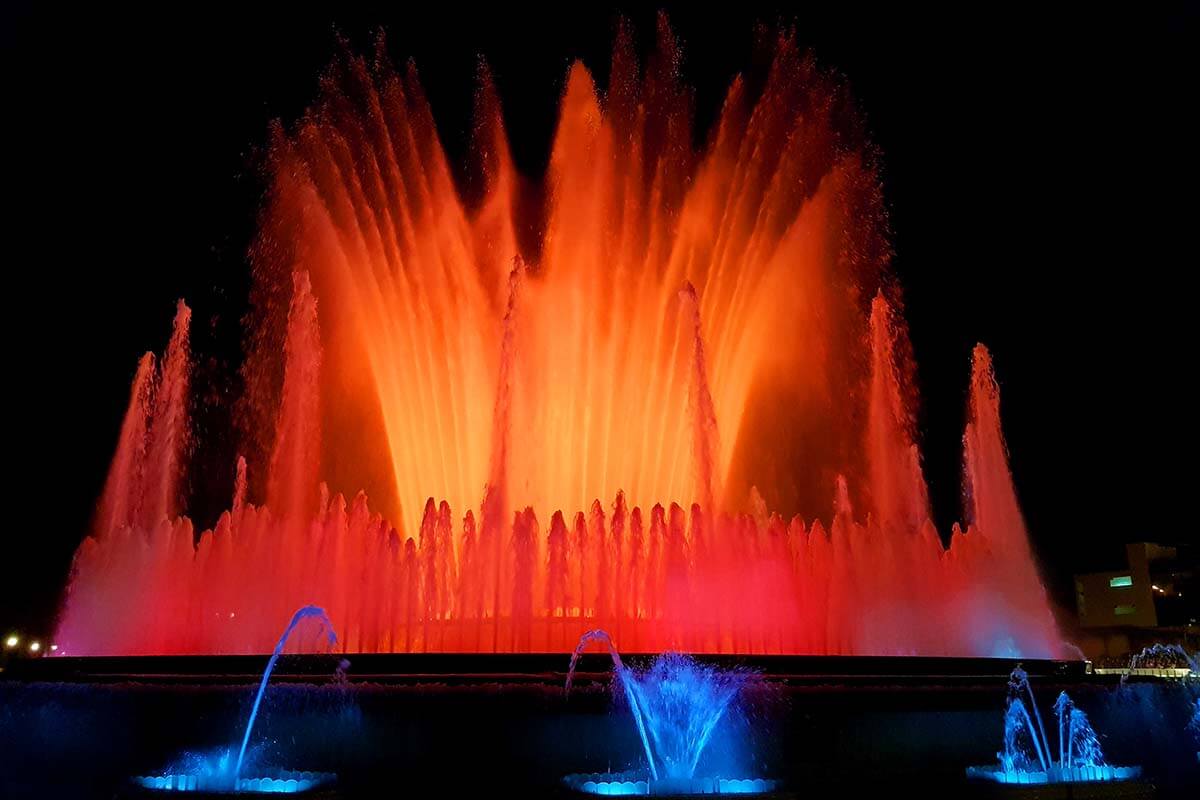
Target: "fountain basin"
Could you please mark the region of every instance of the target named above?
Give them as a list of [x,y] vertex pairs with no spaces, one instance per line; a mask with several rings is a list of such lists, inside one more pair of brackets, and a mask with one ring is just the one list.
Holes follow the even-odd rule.
[[681,797],[718,794],[729,795],[763,795],[778,791],[782,785],[780,781],[761,778],[730,778],[712,777],[651,779],[644,773],[628,772],[624,773],[597,773],[568,775],[563,780],[564,785],[575,792],[589,795]]
[[291,794],[306,793],[332,786],[336,781],[336,775],[332,773],[288,770],[278,770],[266,775],[251,776],[238,778],[231,787],[228,776],[191,773],[179,773],[134,777],[132,781],[135,787],[155,793],[162,791],[177,792],[194,792],[216,794]]
[[1140,766],[1092,766],[1068,768],[1052,767],[1044,771],[1007,770],[998,765],[967,767],[966,774],[970,779],[991,781],[995,783],[1029,785],[1071,783],[1104,782],[1134,780],[1140,777],[1142,771]]
[[[1105,738],[1107,763],[1142,765],[1140,781],[1029,786],[967,780],[967,765],[998,765],[997,695],[1012,662],[894,658],[855,659],[746,657],[709,663],[750,667],[764,675],[744,696],[759,726],[738,723],[740,751],[713,750],[695,775],[778,779],[783,795],[840,796],[895,796],[896,787],[919,786],[925,796],[996,796],[1136,793],[1153,785],[1159,798],[1194,800],[1200,767],[1188,728],[1200,687],[1170,681],[1119,683],[1084,673],[1082,664],[1024,662],[1031,674],[1078,697]],[[609,656],[584,654],[569,701],[563,698],[562,656],[352,656],[346,685],[329,681],[329,656],[293,656],[278,662],[254,739],[266,743],[261,761],[253,760],[242,776],[274,776],[273,767],[335,772],[335,786],[296,796],[384,797],[368,788],[393,786],[402,774],[409,796],[446,796],[446,775],[454,775],[456,796],[492,797],[499,774],[515,792],[528,797],[582,796],[562,783],[569,773],[646,772],[639,738],[613,689]],[[133,786],[129,777],[202,772],[174,761],[194,748],[233,747],[230,731],[246,723],[248,696],[262,675],[263,656],[118,659],[43,659],[21,662],[0,679],[0,797],[165,797],[161,792]],[[473,767],[463,770],[463,750],[472,752]]]

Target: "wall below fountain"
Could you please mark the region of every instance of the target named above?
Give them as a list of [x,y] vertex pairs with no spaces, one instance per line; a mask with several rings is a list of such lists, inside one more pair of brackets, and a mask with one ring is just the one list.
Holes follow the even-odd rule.
[[[405,676],[401,681],[372,678],[344,681],[285,675],[267,691],[255,737],[267,742],[262,761],[282,767],[337,772],[343,797],[375,796],[381,786],[399,793],[451,791],[455,794],[546,796],[565,774],[638,768],[642,750],[627,710],[614,698],[600,668],[564,699],[560,675]],[[991,677],[769,677],[750,687],[703,757],[699,772],[732,777],[779,777],[810,791],[833,787],[894,795],[899,782],[970,796],[962,771],[968,765],[993,763],[1001,746],[1005,680],[999,668]],[[203,751],[236,743],[248,712],[254,682],[228,683],[229,678],[183,678],[148,675],[99,682],[0,681],[0,796],[111,797],[129,776],[156,772],[184,751]],[[1091,717],[1110,763],[1142,764],[1165,796],[1187,796],[1200,781],[1200,770],[1186,725],[1200,691],[1197,683],[1118,683],[1089,677],[1035,679],[1035,690],[1047,713],[1056,693],[1065,687]]]

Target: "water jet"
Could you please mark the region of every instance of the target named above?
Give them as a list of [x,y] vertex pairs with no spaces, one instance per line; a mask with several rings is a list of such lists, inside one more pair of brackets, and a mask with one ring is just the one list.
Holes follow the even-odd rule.
[[[276,769],[259,764],[257,759],[247,760],[248,747],[269,680],[289,638],[300,623],[311,619],[321,624],[320,632],[330,648],[336,644],[336,634],[324,610],[315,606],[304,606],[297,610],[284,630],[266,666],[253,701],[236,756],[232,747],[208,753],[186,753],[160,774],[134,777],[132,783],[143,790],[235,794],[305,793],[327,787],[336,782],[336,775],[330,773]],[[252,764],[252,775],[243,774]]]
[[1099,741],[1085,713],[1075,705],[1065,691],[1060,693],[1054,706],[1057,723],[1057,758],[1047,734],[1027,673],[1019,665],[1010,675],[1004,722],[1004,750],[998,754],[999,765],[967,767],[968,778],[1010,785],[1068,784],[1133,780],[1140,777],[1142,768],[1135,766],[1117,766],[1106,764]]
[[751,673],[707,666],[687,656],[670,652],[656,657],[648,667],[639,671],[626,666],[607,631],[596,629],[582,635],[568,667],[565,691],[569,695],[580,657],[591,642],[603,642],[611,658],[616,681],[626,701],[643,748],[647,770],[640,772],[568,775],[563,781],[568,788],[587,794],[603,794],[677,796],[700,794],[760,794],[776,790],[777,781],[759,778],[700,776],[696,773],[707,745]]

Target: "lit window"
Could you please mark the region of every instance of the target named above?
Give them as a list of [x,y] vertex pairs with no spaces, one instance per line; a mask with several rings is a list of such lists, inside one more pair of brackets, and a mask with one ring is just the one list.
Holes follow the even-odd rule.
[[1114,608],[1114,615],[1119,616],[1130,615],[1136,613],[1136,606],[1132,605],[1119,605]]
[[1110,587],[1114,588],[1127,587],[1132,586],[1132,577],[1128,575],[1110,578]]

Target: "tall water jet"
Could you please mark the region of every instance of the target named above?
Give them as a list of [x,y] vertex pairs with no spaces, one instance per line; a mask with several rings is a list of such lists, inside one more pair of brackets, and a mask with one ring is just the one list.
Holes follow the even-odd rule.
[[122,423],[116,449],[98,506],[92,532],[99,535],[133,524],[138,495],[133,485],[138,480],[145,452],[148,420],[150,415],[150,404],[155,372],[154,355],[148,351],[139,361],[130,394],[129,404]]
[[720,495],[717,458],[720,451],[718,424],[708,380],[708,368],[705,354],[703,328],[699,301],[694,286],[686,281],[680,295],[688,311],[693,332],[692,385],[689,394],[694,430],[693,456],[698,474],[699,494],[702,508],[712,513],[718,508],[717,499]]
[[[964,436],[964,487],[969,525],[966,540],[974,534],[980,538],[974,545],[986,549],[1002,566],[984,576],[985,585],[978,587],[969,598],[973,624],[977,625],[986,639],[1001,647],[991,655],[1021,655],[1021,646],[1014,647],[1015,652],[1005,652],[1005,643],[1056,634],[1045,590],[1038,575],[1023,517],[1016,496],[1000,421],[1000,397],[989,351],[981,344],[974,348],[966,432]],[[1043,640],[1036,646],[1039,652],[1057,652],[1056,642]]]
[[182,460],[188,439],[187,409],[190,365],[188,344],[191,311],[181,299],[177,305],[172,334],[163,359],[157,366],[153,353],[146,353],[139,362],[130,393],[130,401],[121,427],[116,450],[99,504],[92,534],[99,538],[129,525],[150,530],[161,521],[179,516],[179,486],[182,475]]
[[504,520],[509,510],[508,483],[508,469],[512,440],[512,401],[516,351],[516,313],[524,272],[524,263],[518,258],[515,262],[509,276],[507,305],[502,322],[496,397],[493,412],[492,436],[489,477],[480,509],[481,539],[484,550],[490,559],[491,569],[485,579],[491,587],[491,610],[496,621],[493,627],[492,649],[498,649],[500,630],[499,622],[504,574],[503,541],[505,537]]
[[147,434],[146,459],[140,476],[143,482],[137,498],[141,501],[141,525],[150,529],[163,521],[177,517],[179,513],[179,486],[182,473],[182,458],[189,434],[187,411],[190,377],[189,334],[191,311],[181,299],[178,303],[171,338],[156,381],[151,416]]
[[268,473],[267,504],[277,512],[305,522],[316,513],[320,458],[320,399],[316,388],[320,378],[321,346],[319,336],[316,302],[307,273],[298,272],[293,275],[293,294],[288,314],[287,335],[284,345],[285,368],[273,450]]
[[901,322],[894,315],[891,307],[880,291],[872,303],[870,321],[871,349],[871,376],[867,435],[872,507],[879,523],[886,528],[905,532],[918,530],[930,516],[929,502],[914,433],[915,424],[911,404],[900,376],[903,360],[898,352],[904,336]]

